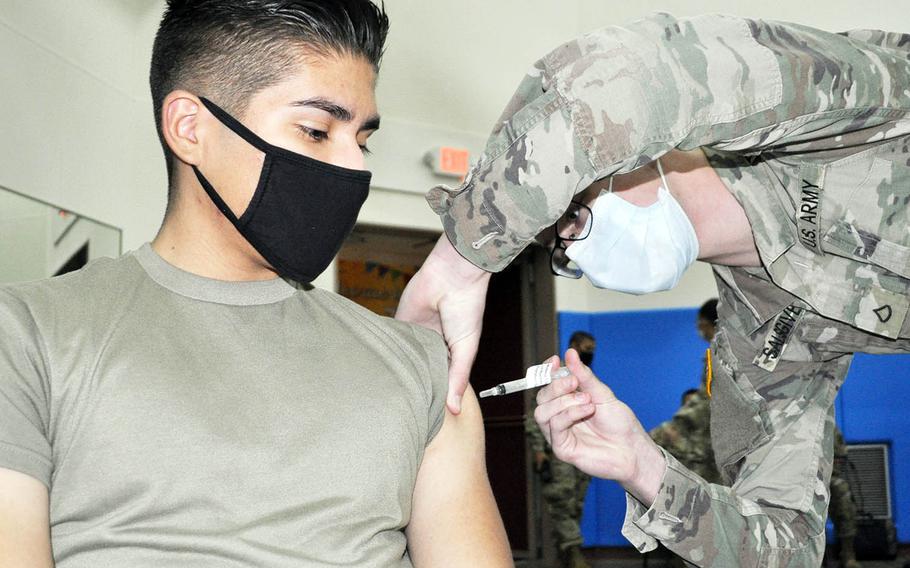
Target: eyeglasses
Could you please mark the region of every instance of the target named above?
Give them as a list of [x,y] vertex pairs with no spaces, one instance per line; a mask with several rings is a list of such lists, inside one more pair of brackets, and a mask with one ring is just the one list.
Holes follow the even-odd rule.
[[550,256],[550,265],[552,273],[556,275],[574,279],[580,279],[583,273],[567,255],[566,250],[573,242],[582,240],[588,237],[593,223],[591,209],[579,202],[573,200],[568,209],[554,226],[555,240]]

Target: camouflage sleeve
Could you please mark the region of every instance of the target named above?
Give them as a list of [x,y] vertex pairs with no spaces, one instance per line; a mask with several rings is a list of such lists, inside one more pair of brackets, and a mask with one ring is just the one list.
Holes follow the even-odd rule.
[[525,430],[528,443],[532,452],[542,452],[546,451],[546,441],[538,425],[534,419],[533,413],[526,415],[525,422]]
[[608,27],[566,43],[542,58],[530,69],[496,125],[482,155],[459,188],[436,187],[428,192],[428,202],[441,217],[447,236],[462,255],[477,266],[494,272],[503,269],[532,239],[562,215],[573,196],[599,178],[630,171],[675,148],[690,149],[705,146],[746,153],[772,148],[814,150],[847,144],[837,136],[852,131],[865,140],[900,136],[910,131],[910,92],[905,79],[910,73],[906,51],[882,40],[878,44],[862,40],[870,34],[839,35],[794,24],[711,15],[682,19],[662,13],[622,27]]
[[641,553],[656,549],[658,541],[694,565],[716,568],[736,566],[757,568],[761,566],[798,567],[817,565],[820,561],[819,550],[813,546],[796,547],[778,546],[778,539],[786,539],[802,527],[788,528],[794,519],[783,510],[779,518],[753,501],[739,497],[727,487],[708,483],[684,466],[667,451],[662,449],[668,465],[660,489],[651,508],[646,507],[630,495],[626,494],[627,504],[622,534]]

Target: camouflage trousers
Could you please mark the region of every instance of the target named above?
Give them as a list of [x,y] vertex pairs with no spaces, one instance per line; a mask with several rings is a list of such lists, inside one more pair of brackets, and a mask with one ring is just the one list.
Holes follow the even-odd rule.
[[558,550],[563,551],[572,546],[580,546],[582,542],[580,523],[585,497],[591,476],[560,460],[551,457],[550,464],[552,480],[542,484],[542,494],[547,504],[552,524],[554,540]]

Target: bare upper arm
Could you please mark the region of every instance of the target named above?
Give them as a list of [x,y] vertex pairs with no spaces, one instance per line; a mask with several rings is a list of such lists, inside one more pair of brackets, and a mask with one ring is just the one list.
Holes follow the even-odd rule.
[[50,568],[54,565],[51,551],[48,490],[41,482],[27,475],[8,469],[0,468],[0,526],[0,566],[11,568]]
[[483,422],[477,398],[469,385],[463,400],[462,412],[456,416],[447,411],[443,426],[427,449],[419,471],[414,493],[411,520],[406,532],[412,562],[417,568],[430,566],[471,567],[482,566],[492,568],[513,566],[509,545],[498,509],[490,487],[485,466]]

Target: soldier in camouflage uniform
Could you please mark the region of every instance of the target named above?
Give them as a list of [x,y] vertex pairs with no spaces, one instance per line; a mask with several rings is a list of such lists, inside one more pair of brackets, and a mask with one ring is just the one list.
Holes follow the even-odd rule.
[[[710,483],[723,483],[716,466],[710,438],[710,409],[709,400],[703,384],[700,389],[692,389],[683,394],[682,406],[674,415],[672,419],[661,424],[650,431],[652,439],[686,467]],[[834,460],[830,484],[830,502],[829,515],[834,524],[840,548],[840,567],[845,568],[861,568],[861,564],[856,560],[854,542],[857,530],[856,521],[857,510],[846,475],[845,464],[847,457],[847,449],[841,431],[835,427]]]
[[701,389],[693,389],[684,393],[682,405],[670,420],[662,423],[648,433],[653,440],[686,467],[710,483],[721,483],[721,476],[716,466],[710,439],[710,402],[703,386]]
[[[581,551],[582,539],[580,525],[584,502],[591,476],[570,464],[555,458],[539,426],[533,418],[533,413],[529,413],[526,418],[525,428],[528,442],[535,461],[535,469],[540,475],[542,483],[542,494],[547,504],[552,526],[554,542],[559,553],[562,564],[565,568],[590,568]],[[583,331],[576,331],[570,336],[569,347],[577,350],[583,362],[589,367],[592,363],[596,347],[596,342],[593,336]]]
[[835,427],[834,460],[830,486],[831,496],[829,514],[835,527],[837,537],[840,547],[840,568],[861,568],[861,564],[856,559],[854,548],[854,542],[857,531],[857,510],[847,478],[847,448],[841,431]]
[[[720,293],[718,332],[712,344],[714,364],[711,405],[712,440],[717,461],[732,486],[711,485],[652,443],[629,410],[568,353],[574,374],[539,391],[537,416],[559,456],[599,476],[617,479],[628,492],[624,535],[642,552],[660,543],[698,566],[818,566],[823,556],[834,438],[833,402],[855,352],[889,353],[910,351],[910,207],[910,35],[864,30],[835,34],[794,24],[715,15],[680,19],[662,13],[625,26],[601,29],[558,47],[532,66],[494,130],[478,162],[458,189],[434,188],[427,198],[441,216],[446,235],[405,293],[399,315],[443,331],[453,356],[449,405],[455,409],[479,335],[487,271],[501,271],[533,238],[562,217],[574,196],[601,179],[631,172],[670,152],[700,150],[744,215],[760,262],[747,265],[712,263]],[[703,203],[692,223],[724,223]],[[578,385],[584,390],[583,402],[567,390]],[[625,420],[625,430],[603,430]],[[592,411],[581,423],[572,419]]]
[[[707,374],[707,361],[702,376],[700,388],[687,391],[683,394],[681,406],[671,419],[652,429],[650,433],[651,438],[686,467],[710,483],[721,483],[721,477],[715,462],[715,458],[710,439],[710,412],[709,399],[706,388]],[[716,309],[718,299],[711,299],[703,304],[698,313],[696,321],[696,327],[699,333],[709,343],[715,335],[717,314]]]

